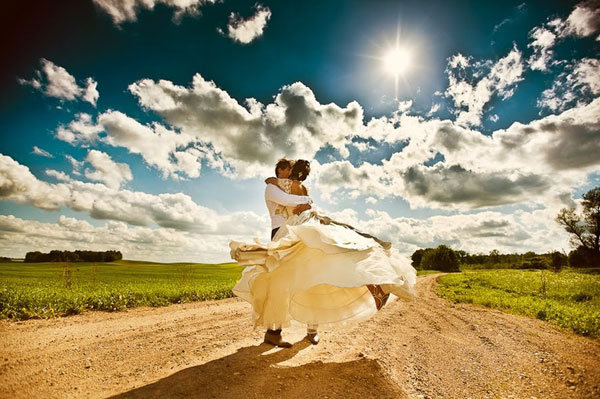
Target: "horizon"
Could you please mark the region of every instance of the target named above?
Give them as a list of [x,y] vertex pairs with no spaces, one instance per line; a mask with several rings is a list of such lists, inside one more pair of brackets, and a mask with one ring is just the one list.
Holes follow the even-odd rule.
[[579,207],[582,195],[600,183],[600,4],[596,1],[514,1],[483,5],[473,1],[434,2],[402,1],[327,1],[299,6],[292,2],[191,0],[187,7],[158,0],[129,2],[132,7],[110,0],[72,0],[54,4],[45,3],[1,5],[8,57],[0,76],[0,235],[0,256],[23,258],[28,251],[71,250],[120,250],[124,258],[169,263],[231,263],[228,241],[269,240],[270,223],[264,201],[264,178],[273,175],[275,162],[282,157],[311,160],[312,172],[306,182],[318,210],[390,242],[404,254],[443,244],[470,253],[570,252],[569,236],[554,219],[562,207]]

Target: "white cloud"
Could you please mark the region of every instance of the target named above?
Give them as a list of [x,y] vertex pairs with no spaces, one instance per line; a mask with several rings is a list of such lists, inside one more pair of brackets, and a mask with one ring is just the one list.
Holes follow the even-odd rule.
[[438,112],[441,106],[441,104],[439,103],[433,103],[429,111],[427,112],[427,116],[431,116]]
[[490,121],[491,121],[495,123],[496,122],[499,120],[499,116],[497,114],[493,114],[489,117]]
[[[445,92],[446,96],[453,100],[458,124],[464,126],[479,126],[485,106],[496,94],[505,100],[512,96],[517,83],[523,80],[523,65],[521,52],[515,47],[504,57],[500,59],[494,64],[487,62],[470,65],[468,60],[460,54],[450,57],[448,72],[449,85]],[[480,79],[489,64],[489,71]]]
[[403,101],[399,101],[398,104],[397,111],[395,112],[401,113],[405,113],[412,107],[413,103],[413,101],[411,100],[405,100]]
[[32,153],[38,155],[49,158],[53,158],[53,155],[47,151],[44,150],[34,145]]
[[470,58],[465,56],[460,53],[458,53],[450,58],[448,62],[449,67],[453,69],[459,68],[464,69],[468,67],[470,63],[471,59]]
[[585,104],[591,97],[600,95],[600,59],[585,58],[575,62],[575,64],[566,66],[566,72],[560,73],[553,83],[552,87],[543,91],[541,96],[538,100],[537,104],[539,108],[546,108],[554,112],[562,111],[569,106]]
[[49,169],[45,171],[46,175],[53,177],[58,180],[61,181],[68,181],[72,180],[67,174],[61,171],[54,170],[50,169]]
[[109,110],[97,116],[97,123],[94,123],[91,116],[87,114],[78,114],[77,119],[71,122],[66,126],[60,126],[56,132],[56,137],[72,144],[90,145],[97,141],[101,141],[112,146],[127,148],[130,153],[141,155],[148,164],[155,167],[162,172],[163,178],[172,177],[176,179],[182,179],[181,172],[190,177],[198,177],[201,169],[201,160],[205,157],[203,145],[197,145],[197,140],[191,136],[177,133],[158,123],[150,125],[144,125],[118,111]]
[[104,182],[109,188],[118,189],[124,182],[132,180],[132,176],[131,171],[128,165],[124,163],[118,163],[112,160],[109,155],[103,152],[95,150],[90,150],[85,160],[88,163],[94,168],[92,169],[86,169],[84,174],[87,179]]
[[[204,234],[223,235],[251,235],[263,229],[267,224],[266,218],[250,212],[237,212],[222,214],[194,202],[190,196],[183,193],[167,193],[157,195],[127,190],[112,188],[104,184],[90,183],[74,180],[53,184],[37,179],[26,166],[20,164],[8,156],[0,154],[0,200],[8,200],[48,210],[57,210],[65,206],[75,211],[87,213],[91,218],[119,221],[138,226],[147,226],[152,223],[161,227]],[[60,173],[49,172],[51,176],[58,177]]]
[[81,168],[83,167],[84,161],[79,161],[70,155],[65,155],[65,156],[70,163],[71,163],[73,171],[72,173],[77,176],[81,175]]
[[59,126],[56,132],[56,137],[71,144],[80,144],[85,145],[92,144],[97,140],[99,132],[103,132],[101,127],[93,123],[92,116],[85,113],[76,114],[76,119],[72,121],[66,126]]
[[209,160],[218,165],[224,162],[232,167],[235,172],[229,176],[250,177],[271,172],[274,163],[282,156],[311,159],[321,147],[329,145],[338,150],[343,158],[349,155],[347,147],[353,134],[362,128],[363,110],[355,100],[342,108],[334,104],[320,104],[308,87],[299,82],[283,87],[276,96],[273,103],[265,105],[251,98],[245,101],[245,107],[241,105],[225,91],[217,87],[214,82],[205,80],[201,75],[195,74],[191,88],[178,86],[169,81],[161,80],[157,82],[147,79],[139,81],[129,86],[130,91],[137,96],[141,106],[156,112],[183,135],[202,144]]
[[587,37],[597,32],[600,28],[600,9],[598,1],[587,1],[577,4],[566,20],[559,18],[552,19],[541,26],[535,27],[530,31],[529,36],[532,40],[527,47],[532,47],[534,51],[528,61],[530,68],[533,70],[548,71],[548,67],[551,63],[554,55],[553,47],[560,41],[570,36],[581,37]]
[[[233,40],[246,45],[262,35],[268,20],[271,18],[272,14],[270,9],[259,4],[255,5],[256,12],[254,15],[245,20],[235,13],[231,13],[227,27],[227,36]],[[219,30],[220,33],[224,34],[223,30]]]
[[228,242],[231,239],[244,240],[250,237],[239,235],[228,236],[209,234],[200,234],[167,228],[153,228],[137,226],[130,226],[122,222],[109,221],[103,225],[96,227],[85,221],[61,215],[55,223],[43,222],[23,219],[10,215],[0,215],[0,234],[3,238],[0,242],[0,252],[5,256],[24,257],[25,253],[34,250],[45,252],[56,249],[61,250],[120,250],[125,259],[136,259],[163,262],[225,262],[230,261]]
[[[600,98],[587,104],[525,124],[515,123],[508,128],[495,131],[491,136],[461,127],[450,121],[428,120],[413,116],[402,115],[397,130],[402,140],[408,140],[408,144],[379,165],[365,163],[355,166],[347,161],[338,161],[316,166],[313,178],[324,199],[337,198],[340,191],[357,191],[362,195],[382,198],[389,197],[402,197],[414,207],[467,209],[514,204],[548,204],[563,201],[569,197],[572,189],[585,183],[587,174],[600,171],[600,130]],[[425,162],[433,158],[440,153],[443,160],[432,166],[424,166]]]
[[598,2],[588,1],[589,2],[578,3],[565,22],[563,32],[561,32],[563,36],[570,35],[582,37],[590,36],[600,29],[600,7],[598,7]]
[[393,217],[384,211],[367,209],[365,218],[360,218],[355,210],[347,209],[329,214],[332,218],[349,224],[359,229],[391,242],[393,246],[408,255],[420,248],[435,247],[441,244],[446,244],[457,250],[464,250],[471,253],[489,253],[493,248],[505,253],[521,253],[531,250],[541,253],[559,249],[568,250],[568,236],[554,220],[557,210],[548,208],[530,211],[519,210],[509,214],[492,211],[483,211],[469,214],[439,215],[421,219],[406,217]]
[[51,61],[41,58],[42,69],[35,72],[36,77],[30,80],[18,79],[19,83],[30,86],[38,90],[51,97],[57,98],[63,101],[73,101],[79,99],[86,101],[95,106],[99,96],[97,89],[97,82],[91,78],[87,78],[84,86],[79,86],[76,81],[75,77],[68,72],[65,68],[56,65]]
[[533,40],[532,42],[528,44],[528,47],[533,47],[534,52],[528,61],[530,68],[534,70],[546,71],[553,56],[553,52],[552,47],[555,45],[556,35],[546,28],[540,27],[536,27],[531,31],[529,35]]
[[137,16],[141,9],[152,10],[157,4],[162,4],[175,9],[174,19],[177,21],[184,15],[198,15],[200,7],[206,4],[214,4],[217,0],[93,0],[100,10],[108,14],[116,25],[126,22],[133,22],[137,20]]

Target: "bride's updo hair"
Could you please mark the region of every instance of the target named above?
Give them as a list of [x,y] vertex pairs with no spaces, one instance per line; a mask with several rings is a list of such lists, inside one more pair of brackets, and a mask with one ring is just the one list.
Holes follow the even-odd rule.
[[304,181],[308,176],[310,172],[310,161],[299,159],[293,164],[289,179],[300,181]]

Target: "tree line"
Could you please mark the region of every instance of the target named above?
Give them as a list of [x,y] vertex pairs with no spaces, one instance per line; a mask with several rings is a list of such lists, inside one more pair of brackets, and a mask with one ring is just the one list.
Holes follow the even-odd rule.
[[80,250],[72,251],[67,251],[53,250],[48,253],[44,253],[37,251],[27,253],[23,262],[29,263],[40,262],[110,262],[120,260],[122,259],[122,252],[113,250],[103,251],[85,251]]
[[440,270],[449,272],[460,271],[461,264],[465,268],[505,268],[528,269],[550,269],[558,272],[565,265],[576,268],[595,268],[600,267],[600,187],[596,187],[584,194],[580,203],[582,212],[577,212],[575,208],[564,208],[558,214],[556,220],[571,236],[571,243],[574,248],[568,255],[557,251],[544,254],[537,254],[533,252],[527,252],[523,254],[502,254],[497,250],[493,250],[488,254],[470,254],[464,251],[455,251],[444,245],[433,248],[418,249],[411,256],[413,266],[418,269]]
[[461,267],[465,269],[494,269],[501,268],[524,269],[549,269],[554,271],[558,271],[568,264],[574,267],[584,267],[589,265],[572,265],[568,256],[557,251],[544,254],[537,254],[533,252],[527,252],[523,254],[503,254],[496,250],[491,251],[489,254],[470,254],[461,250],[455,251],[445,245],[441,245],[436,248],[431,248],[419,249],[414,252],[411,257],[413,267],[420,270],[439,270],[447,272],[456,272],[460,271]]

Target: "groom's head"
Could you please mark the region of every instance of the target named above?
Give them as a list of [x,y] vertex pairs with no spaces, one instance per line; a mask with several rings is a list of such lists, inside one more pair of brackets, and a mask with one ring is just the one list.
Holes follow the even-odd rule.
[[288,159],[282,158],[277,162],[275,170],[277,178],[283,178],[285,179],[289,177],[292,167],[291,163]]

